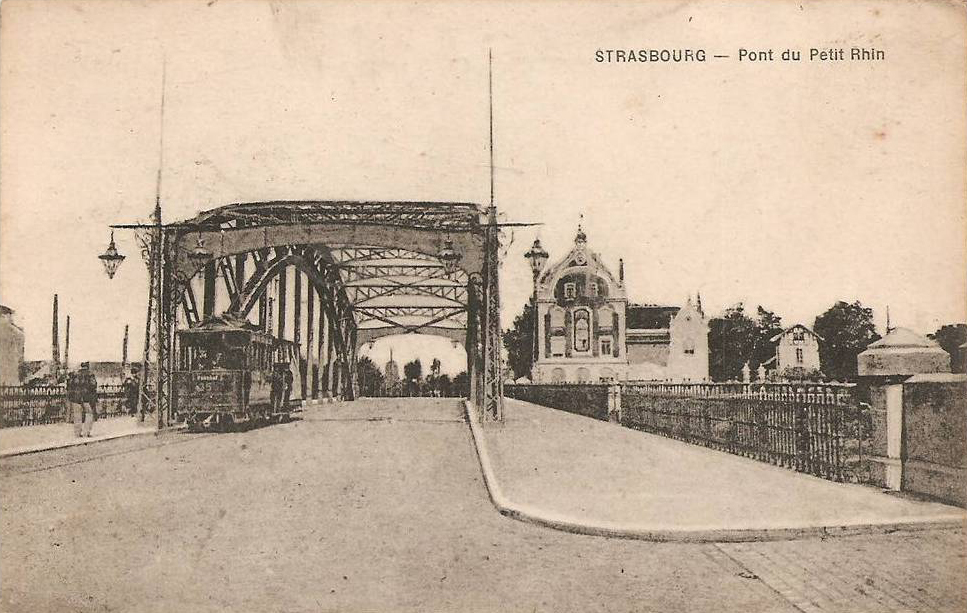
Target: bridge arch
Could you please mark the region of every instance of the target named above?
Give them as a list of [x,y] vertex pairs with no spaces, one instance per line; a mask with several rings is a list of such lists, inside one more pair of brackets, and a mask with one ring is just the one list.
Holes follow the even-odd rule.
[[[427,332],[465,343],[472,400],[484,417],[500,420],[502,412],[499,311],[499,242],[495,207],[484,210],[474,203],[426,202],[276,201],[232,204],[203,212],[191,219],[162,226],[164,252],[162,271],[161,337],[167,356],[174,355],[174,330],[226,311],[248,319],[265,331],[304,345],[301,384],[308,397],[329,394],[349,399],[356,397],[355,365],[360,344],[395,334]],[[448,266],[438,257],[446,244],[460,256],[456,266]],[[170,359],[160,359],[161,369],[170,368]],[[211,256],[203,264],[199,251]]]

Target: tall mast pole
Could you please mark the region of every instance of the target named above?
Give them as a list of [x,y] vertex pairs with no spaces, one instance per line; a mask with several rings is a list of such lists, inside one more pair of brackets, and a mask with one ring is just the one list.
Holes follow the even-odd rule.
[[150,398],[148,385],[149,377],[149,365],[152,361],[152,336],[155,342],[154,363],[155,372],[153,396],[158,428],[164,427],[161,403],[162,366],[160,359],[162,354],[161,343],[167,341],[161,337],[162,325],[161,303],[162,285],[162,222],[161,189],[163,162],[163,149],[166,72],[166,59],[163,57],[160,93],[159,132],[159,162],[156,177],[155,207],[153,213],[153,224],[149,244],[148,262],[149,272],[149,292],[143,351],[143,357],[139,385],[141,391],[139,399],[139,410],[142,421]]
[[490,195],[489,202],[491,209],[494,207],[495,198],[494,197],[495,186],[494,169],[494,138],[493,115],[493,90],[492,67],[492,48],[488,53],[488,92],[489,114],[489,162],[490,184]]

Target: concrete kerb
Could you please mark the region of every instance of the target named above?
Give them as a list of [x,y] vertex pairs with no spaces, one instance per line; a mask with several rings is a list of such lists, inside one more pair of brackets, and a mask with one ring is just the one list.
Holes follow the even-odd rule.
[[44,444],[32,446],[14,448],[4,451],[0,451],[0,458],[13,457],[17,456],[82,446],[107,441],[139,436],[145,436],[152,435],[157,436],[166,432],[181,430],[187,428],[183,423],[163,430],[153,429],[135,432],[126,432],[112,435],[108,435],[97,437],[73,439],[65,443],[61,442],[53,444]]
[[890,533],[900,531],[915,531],[967,528],[963,514],[928,518],[914,518],[884,522],[863,522],[835,525],[788,525],[751,528],[734,528],[715,526],[692,528],[679,528],[672,526],[647,527],[585,522],[530,506],[513,502],[503,494],[498,483],[476,413],[466,400],[464,408],[489,497],[500,514],[517,520],[575,534],[661,542],[705,543],[726,542],[775,541]]

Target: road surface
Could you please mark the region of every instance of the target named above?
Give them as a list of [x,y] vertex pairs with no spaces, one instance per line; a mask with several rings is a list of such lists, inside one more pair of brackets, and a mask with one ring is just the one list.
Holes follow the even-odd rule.
[[496,513],[488,498],[460,404],[452,399],[400,399],[327,406],[308,411],[301,421],[227,434],[170,433],[1,460],[3,486],[0,562],[2,611],[582,611],[947,611],[964,611],[964,534],[958,531],[751,544],[664,544],[569,534],[514,521]]

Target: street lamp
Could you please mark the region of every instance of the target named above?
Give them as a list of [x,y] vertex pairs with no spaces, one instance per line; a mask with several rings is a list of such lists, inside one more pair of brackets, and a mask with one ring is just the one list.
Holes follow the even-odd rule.
[[533,341],[531,367],[531,378],[533,382],[535,377],[534,368],[539,350],[538,321],[537,288],[537,280],[548,259],[549,255],[543,248],[540,242],[539,238],[536,238],[529,251],[523,255],[529,262],[531,267],[533,279]]
[[120,264],[126,257],[119,253],[114,242],[114,235],[112,230],[109,244],[104,253],[98,256],[102,262],[109,279],[113,279],[117,269]]
[[445,273],[449,276],[455,272],[458,263],[462,257],[454,248],[452,240],[448,237],[444,242],[444,244],[437,256],[443,265]]

